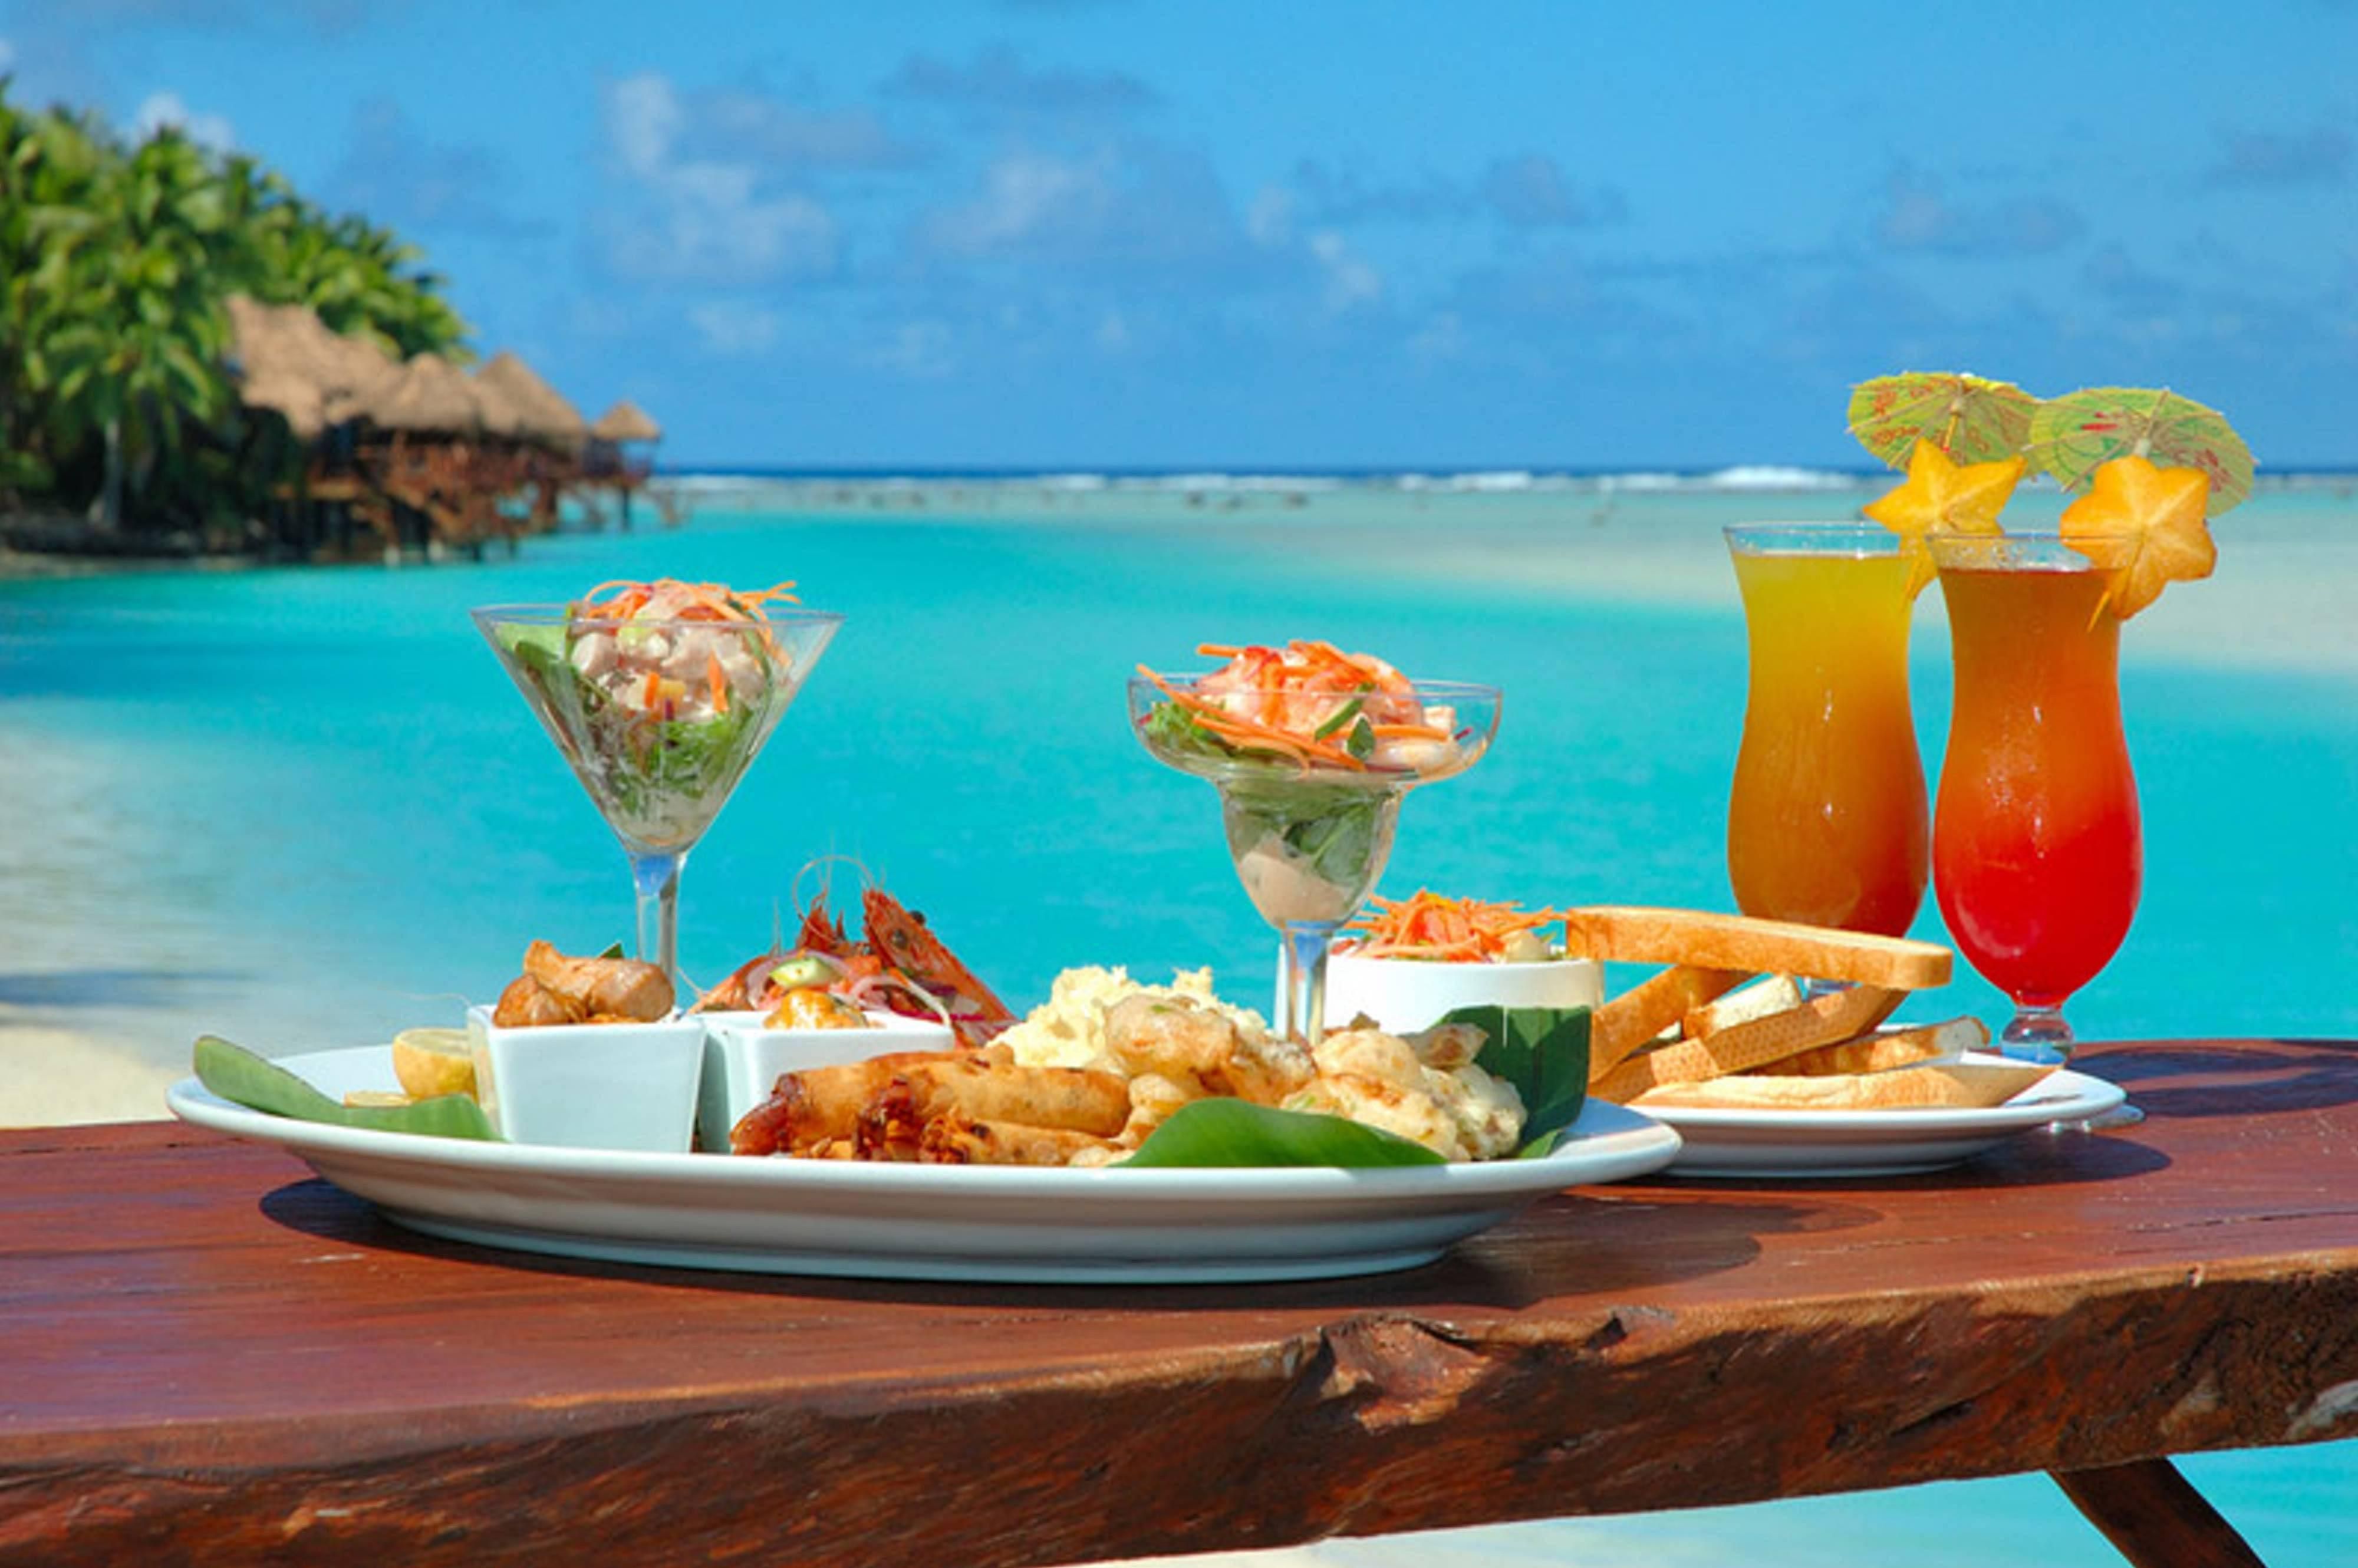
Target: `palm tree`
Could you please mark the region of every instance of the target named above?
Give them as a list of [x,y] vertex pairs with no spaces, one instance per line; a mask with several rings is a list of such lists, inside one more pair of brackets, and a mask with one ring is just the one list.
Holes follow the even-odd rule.
[[328,215],[250,157],[211,157],[168,127],[128,149],[93,118],[56,109],[27,114],[7,103],[8,79],[0,75],[0,492],[92,499],[92,520],[112,533],[141,496],[181,513],[238,512],[267,491],[267,476],[241,470],[232,410],[226,296],[242,291],[269,302],[308,304],[335,330],[366,336],[398,356],[430,351],[465,361],[468,328],[443,298],[444,279],[424,269],[417,251],[361,217]]
[[92,204],[75,209],[45,208],[36,214],[36,226],[50,243],[40,266],[62,275],[73,319],[49,335],[49,350],[59,364],[54,391],[60,404],[78,409],[100,432],[104,452],[104,483],[92,518],[103,534],[119,531],[130,465],[146,465],[178,447],[183,419],[217,420],[230,406],[223,362],[231,340],[218,283],[237,246],[222,187],[200,150],[175,128],[166,127],[139,146],[127,159],[103,165]]

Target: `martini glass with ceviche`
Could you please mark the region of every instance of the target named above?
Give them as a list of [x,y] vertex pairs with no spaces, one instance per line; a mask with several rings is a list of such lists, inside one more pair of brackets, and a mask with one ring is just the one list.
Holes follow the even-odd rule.
[[1502,699],[1494,687],[1411,679],[1379,658],[1342,653],[1326,643],[1296,641],[1282,648],[1202,645],[1198,654],[1228,662],[1206,674],[1163,676],[1142,666],[1128,685],[1130,719],[1141,741],[1157,760],[1213,784],[1220,795],[1228,846],[1239,878],[1257,910],[1283,938],[1282,1022],[1289,1034],[1314,1046],[1322,1035],[1327,957],[1334,935],[1371,892],[1389,859],[1401,802],[1412,788],[1457,775],[1482,757],[1495,735]]
[[757,592],[662,579],[603,584],[574,603],[495,606],[474,611],[472,618],[627,853],[637,894],[637,957],[676,976],[676,891],[687,856],[711,824],[790,705],[842,621],[840,615],[796,608],[788,583]]

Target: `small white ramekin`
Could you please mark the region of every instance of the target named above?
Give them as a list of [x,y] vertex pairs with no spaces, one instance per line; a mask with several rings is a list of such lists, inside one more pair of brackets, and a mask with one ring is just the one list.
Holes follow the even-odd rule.
[[691,1145],[706,1030],[695,1017],[651,1022],[603,1023],[506,1028],[492,1023],[492,1009],[476,1005],[467,1014],[479,1100],[503,1138],[513,1142],[656,1152],[687,1152]]
[[1366,1015],[1390,1033],[1409,1033],[1425,1029],[1453,1011],[1475,1005],[1563,1008],[1599,1006],[1603,998],[1602,966],[1593,959],[1562,959],[1536,962],[1464,963],[1401,958],[1368,958],[1336,953],[1328,961],[1325,1016],[1328,1029],[1346,1028],[1356,1016]]

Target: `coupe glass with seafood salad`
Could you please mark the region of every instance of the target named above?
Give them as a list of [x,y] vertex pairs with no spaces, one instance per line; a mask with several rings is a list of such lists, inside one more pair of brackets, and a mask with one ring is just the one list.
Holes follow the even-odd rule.
[[1207,674],[1164,676],[1142,667],[1128,685],[1132,726],[1151,754],[1174,769],[1211,782],[1219,792],[1228,849],[1249,899],[1282,938],[1281,1019],[1289,1034],[1314,1045],[1322,1036],[1327,957],[1333,936],[1369,894],[1389,860],[1401,800],[1412,788],[1457,775],[1478,761],[1495,736],[1502,699],[1495,687],[1411,679],[1379,658],[1342,653],[1325,643],[1296,641],[1282,648],[1202,646],[1198,654],[1228,661]]
[[472,611],[476,622],[630,858],[636,894],[638,957],[676,975],[677,883],[687,855],[717,816],[841,624],[841,616],[796,607],[786,584],[756,592],[664,579],[649,583],[607,583],[575,603],[493,606]]

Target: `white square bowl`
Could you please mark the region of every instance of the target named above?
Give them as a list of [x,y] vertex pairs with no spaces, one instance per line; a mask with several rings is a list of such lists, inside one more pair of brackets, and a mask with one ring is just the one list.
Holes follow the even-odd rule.
[[1373,958],[1337,954],[1329,958],[1325,1014],[1327,1027],[1339,1030],[1363,1012],[1388,1033],[1405,1034],[1423,1030],[1458,1008],[1479,1005],[1557,1008],[1595,1007],[1602,1003],[1603,967],[1591,958],[1519,963],[1463,963],[1402,958]]
[[470,1007],[468,1024],[479,1099],[503,1137],[512,1142],[611,1150],[684,1153],[690,1149],[706,1029],[695,1017],[644,1023],[605,1023],[508,1028],[492,1024],[491,1008]]
[[873,1027],[863,1029],[764,1028],[760,1011],[719,1012],[701,1015],[706,1026],[701,1082],[696,1120],[699,1146],[707,1152],[728,1153],[731,1128],[749,1111],[768,1099],[780,1076],[810,1068],[849,1064],[882,1054],[950,1050],[956,1043],[950,1028],[944,1024],[872,1010],[865,1013]]

